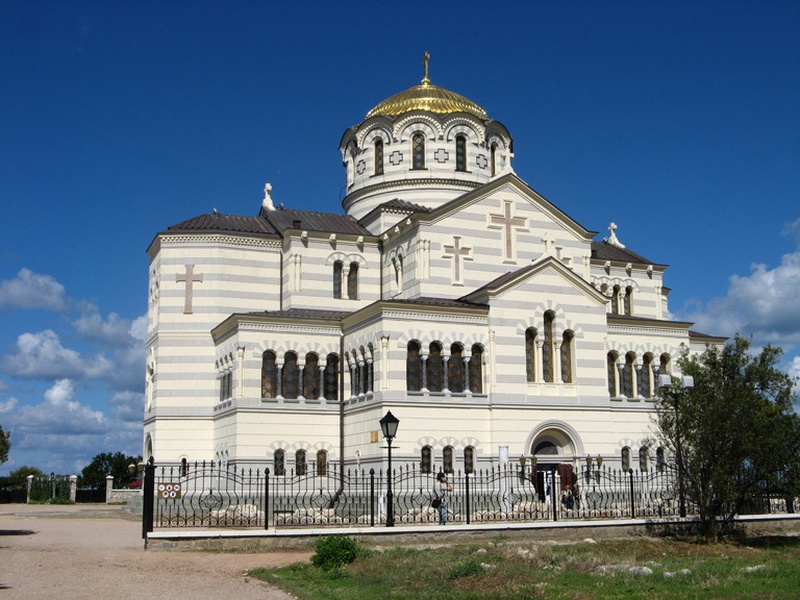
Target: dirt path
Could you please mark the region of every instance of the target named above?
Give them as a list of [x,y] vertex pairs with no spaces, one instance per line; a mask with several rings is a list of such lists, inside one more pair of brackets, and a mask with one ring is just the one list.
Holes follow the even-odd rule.
[[0,600],[47,598],[93,599],[104,597],[228,599],[245,600],[289,600],[294,597],[244,574],[249,570],[261,567],[283,566],[309,560],[310,552],[283,552],[251,554],[192,552],[144,551],[141,536],[141,522],[116,507],[101,505],[50,506],[13,504],[0,506]]

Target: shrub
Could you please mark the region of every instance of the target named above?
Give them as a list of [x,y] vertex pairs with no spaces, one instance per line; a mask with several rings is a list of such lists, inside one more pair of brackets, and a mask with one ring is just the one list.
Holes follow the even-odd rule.
[[352,563],[358,555],[358,543],[354,540],[342,535],[335,535],[320,538],[315,545],[316,552],[312,557],[312,564],[326,571],[330,571],[339,569],[346,564]]

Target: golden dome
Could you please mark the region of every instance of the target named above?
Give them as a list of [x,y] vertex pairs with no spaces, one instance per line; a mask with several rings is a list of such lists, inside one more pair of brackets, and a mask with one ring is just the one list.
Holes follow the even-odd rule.
[[441,114],[465,112],[484,120],[488,118],[486,112],[479,106],[465,97],[430,83],[428,65],[430,54],[426,51],[423,58],[424,74],[421,84],[394,95],[379,104],[367,113],[366,119],[377,115],[388,116],[395,116],[418,110]]
[[484,120],[488,118],[486,112],[479,106],[465,97],[435,85],[431,85],[426,78],[421,85],[415,86],[392,96],[380,103],[367,113],[366,119],[377,115],[394,116],[417,110],[426,111],[441,114],[460,112],[465,112]]

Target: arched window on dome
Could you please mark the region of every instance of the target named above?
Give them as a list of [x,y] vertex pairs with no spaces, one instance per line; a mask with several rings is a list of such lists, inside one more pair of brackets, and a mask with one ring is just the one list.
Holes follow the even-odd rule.
[[492,143],[490,151],[491,155],[490,154],[491,176],[495,176],[497,173],[497,143]]
[[467,140],[466,136],[462,134],[458,134],[455,138],[456,150],[456,171],[467,172]]
[[375,140],[374,147],[374,175],[382,175],[384,172],[384,144],[383,139],[379,138]]
[[417,133],[412,136],[412,169],[417,170],[421,170],[425,169],[425,136],[421,133]]

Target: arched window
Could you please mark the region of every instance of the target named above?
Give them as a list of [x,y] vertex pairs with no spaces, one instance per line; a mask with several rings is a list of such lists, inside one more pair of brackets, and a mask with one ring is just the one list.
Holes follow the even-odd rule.
[[417,133],[412,136],[412,169],[417,170],[425,169],[425,136],[421,133]]
[[274,476],[285,476],[285,452],[283,449],[279,449],[274,452],[273,460],[274,466]]
[[448,445],[444,447],[443,452],[443,471],[446,473],[454,473],[454,451],[453,447]]
[[553,333],[555,314],[551,311],[547,311],[544,316],[544,342],[542,352],[543,374],[544,381],[550,383],[554,382],[553,347]]
[[427,445],[422,448],[421,454],[421,458],[420,467],[422,473],[432,473],[432,450],[431,446]]
[[660,356],[659,374],[671,374],[671,356],[667,353],[665,353]]
[[636,355],[632,352],[628,352],[625,357],[625,364],[623,368],[623,380],[622,382],[623,386],[622,393],[625,397],[630,398],[634,397],[635,393],[635,361]]
[[324,396],[326,400],[338,400],[338,375],[339,371],[338,367],[339,359],[338,355],[331,353],[326,358],[326,364],[324,372]]
[[646,398],[652,397],[653,354],[647,352],[643,357],[642,364],[642,368],[639,374],[638,381],[638,391],[640,396]]
[[525,333],[526,369],[528,383],[536,381],[536,343],[537,331],[533,328],[528,328]]
[[624,309],[624,315],[628,316],[632,316],[633,294],[633,288],[629,285],[625,290],[625,294],[623,303]]
[[305,359],[305,366],[303,376],[303,398],[314,399],[319,398],[319,360],[317,354],[313,353],[307,353]]
[[497,143],[492,143],[490,151],[491,176],[495,176],[497,172]]
[[359,266],[357,262],[351,262],[347,278],[347,293],[349,299],[354,300],[358,298],[358,274]]
[[480,345],[476,344],[471,347],[471,357],[469,363],[469,389],[474,394],[482,394],[482,353],[483,349]]
[[417,392],[421,390],[421,360],[420,353],[421,347],[419,343],[415,341],[410,341],[407,346],[407,363],[406,367],[407,391],[412,391]]
[[427,387],[430,392],[441,392],[443,389],[443,368],[442,345],[437,342],[432,342],[429,348],[429,354],[426,366],[426,371]]
[[608,387],[610,397],[614,398],[619,396],[618,373],[617,365],[618,355],[614,352],[609,352],[607,356],[607,365]]
[[297,399],[299,390],[299,376],[298,357],[295,352],[287,352],[284,356],[284,362],[282,384],[283,397],[287,399]]
[[573,383],[573,378],[572,368],[573,360],[573,341],[574,335],[572,331],[568,330],[564,332],[560,351],[561,373],[561,378],[563,383]]
[[316,454],[316,476],[326,476],[328,469],[328,453],[324,450],[319,450]]
[[626,446],[621,449],[621,458],[622,470],[626,472],[630,470],[631,466],[631,451],[630,447]]
[[379,138],[375,140],[374,147],[374,175],[380,175],[384,173],[384,144],[383,139]]
[[278,380],[277,376],[276,359],[276,354],[270,350],[263,352],[262,359],[261,392],[261,398],[272,398],[276,397]]
[[467,147],[466,136],[462,134],[458,134],[455,138],[456,148],[456,171],[467,171]]
[[306,451],[301,449],[296,451],[295,456],[295,469],[296,475],[301,476],[306,476]]
[[611,302],[611,313],[617,315],[615,314],[619,314],[620,285],[614,285],[613,288]]
[[639,465],[640,471],[644,472],[648,471],[649,452],[649,448],[646,446],[642,446],[639,450]]
[[336,299],[342,299],[342,284],[343,262],[336,260],[333,265],[333,297]]
[[662,445],[656,449],[656,471],[660,473],[664,471],[666,467],[666,456],[665,449]]
[[448,360],[448,389],[454,393],[464,393],[464,372],[463,347],[457,343],[453,343],[450,349],[450,356]]
[[475,450],[473,446],[467,446],[464,450],[464,466],[465,472],[468,471],[471,473],[475,471]]

